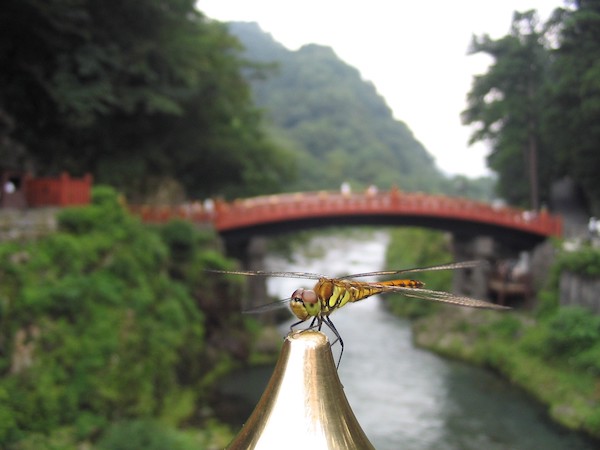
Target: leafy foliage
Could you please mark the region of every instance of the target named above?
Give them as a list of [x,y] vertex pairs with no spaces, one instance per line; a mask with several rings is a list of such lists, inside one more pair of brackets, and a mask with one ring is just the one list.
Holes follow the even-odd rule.
[[556,147],[556,151],[560,156],[560,163],[566,173],[571,175],[583,189],[594,211],[600,211],[600,185],[597,175],[597,169],[600,165],[600,157],[597,150],[600,137],[600,53],[600,3],[596,1],[572,1],[574,8],[557,10],[550,22],[558,34],[559,46],[554,52],[554,60],[552,66],[547,132]]
[[600,73],[597,63],[600,57],[600,4],[595,1],[572,1],[567,8],[558,8],[546,24],[540,24],[534,11],[515,13],[509,35],[493,41],[488,35],[474,38],[471,51],[485,53],[493,58],[494,62],[486,74],[475,77],[468,99],[468,107],[463,114],[464,122],[476,125],[471,141],[490,141],[492,148],[488,163],[499,174],[499,192],[510,202],[537,208],[540,202],[547,202],[551,184],[564,176],[570,176],[583,191],[593,212],[600,211],[600,186],[596,172],[600,162],[597,149],[600,138]]
[[572,252],[564,252],[560,254],[557,263],[557,269],[560,271],[565,270],[589,277],[600,277],[600,250],[591,246],[583,246],[580,250]]
[[545,350],[549,355],[572,356],[579,354],[588,350],[595,344],[600,344],[600,317],[590,314],[589,311],[582,308],[561,308],[557,315],[551,318],[548,324],[549,332],[546,340],[547,346]]
[[[14,138],[26,146],[29,157],[41,171],[92,172],[97,180],[117,186],[130,195],[150,193],[165,179],[174,178],[193,195],[253,194],[276,189],[280,182],[291,173],[288,157],[266,140],[259,128],[260,116],[252,104],[249,90],[240,73],[246,64],[239,57],[240,46],[221,24],[208,20],[197,10],[193,0],[146,0],[139,2],[108,0],[48,0],[7,0],[0,18],[0,103],[2,111],[14,124]],[[241,184],[247,192],[238,190]]]
[[[468,96],[468,107],[463,113],[463,122],[478,125],[472,136],[471,141],[487,140],[493,145],[488,159],[489,166],[499,173],[499,193],[511,203],[538,209],[540,200],[538,190],[541,183],[542,201],[547,202],[550,190],[551,174],[546,167],[552,167],[554,158],[543,138],[541,127],[544,93],[549,56],[542,32],[539,28],[537,17],[533,10],[523,14],[515,13],[510,34],[495,41],[487,35],[473,38],[470,53],[485,53],[493,57],[495,61],[486,74],[475,77],[472,88]],[[539,173],[545,175],[539,180]]]
[[[42,448],[54,441],[77,442],[97,437],[114,420],[168,418],[174,411],[171,404],[182,404],[182,398],[193,393],[187,410],[177,412],[179,420],[185,420],[206,398],[210,380],[231,365],[234,358],[243,359],[247,356],[248,338],[238,314],[239,287],[200,275],[208,263],[214,267],[228,267],[232,264],[217,254],[215,239],[176,224],[168,226],[162,234],[171,237],[163,241],[161,234],[146,228],[124,210],[115,192],[102,188],[94,190],[94,203],[88,207],[65,210],[59,216],[60,232],[34,243],[25,245],[10,243],[0,245],[0,417],[0,443],[21,442],[23,447]],[[211,296],[210,309],[203,289],[209,285],[219,301]],[[220,340],[225,330],[230,331],[226,340]]]
[[100,442],[98,446],[98,450],[134,450],[143,448],[150,450],[161,450],[166,449],[179,450],[183,450],[191,448],[182,440],[182,436],[171,429],[166,428],[162,425],[153,421],[132,421],[113,425]]

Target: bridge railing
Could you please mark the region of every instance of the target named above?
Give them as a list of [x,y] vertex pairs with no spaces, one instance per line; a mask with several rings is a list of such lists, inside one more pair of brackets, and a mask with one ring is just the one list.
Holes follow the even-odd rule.
[[259,197],[227,203],[217,203],[217,212],[214,225],[220,230],[225,230],[254,225],[270,221],[289,220],[296,218],[321,217],[335,215],[365,215],[369,214],[412,215],[469,220],[511,227],[548,236],[561,235],[561,220],[544,211],[534,212],[507,207],[498,207],[485,203],[467,199],[430,195],[419,193],[402,193],[397,190],[375,194],[347,194],[328,192],[306,193]]
[[322,217],[373,215],[435,217],[484,223],[517,229],[544,236],[559,236],[561,232],[561,220],[545,211],[534,212],[503,206],[496,206],[486,203],[467,199],[419,193],[404,193],[397,190],[387,192],[373,193],[346,193],[325,191],[274,195],[235,200],[231,202],[217,201],[202,204],[198,202],[175,206],[147,206],[131,207],[132,211],[141,217],[145,222],[164,222],[176,218],[193,221],[197,223],[212,223],[218,231],[225,231],[273,222]]

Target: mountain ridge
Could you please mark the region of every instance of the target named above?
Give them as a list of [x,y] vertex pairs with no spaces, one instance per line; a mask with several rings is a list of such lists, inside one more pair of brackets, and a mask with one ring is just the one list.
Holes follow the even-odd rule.
[[245,49],[245,59],[265,64],[276,63],[278,68],[269,70],[266,77],[249,77],[256,103],[263,111],[268,122],[267,129],[277,143],[294,149],[300,172],[310,174],[309,180],[301,179],[289,188],[298,189],[330,189],[348,180],[359,189],[374,183],[383,188],[396,186],[406,190],[421,190],[431,192],[443,190],[448,181],[436,166],[433,157],[416,138],[406,123],[394,118],[391,110],[372,82],[363,79],[359,70],[341,60],[331,47],[309,43],[296,50],[289,50],[254,22],[229,22],[228,27],[230,33],[238,38]]

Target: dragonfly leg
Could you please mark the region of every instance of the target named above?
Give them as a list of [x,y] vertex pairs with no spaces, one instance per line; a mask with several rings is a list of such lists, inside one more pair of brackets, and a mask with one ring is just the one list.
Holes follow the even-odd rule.
[[[344,342],[332,321],[326,316],[314,316],[309,326],[305,329],[300,332],[305,331],[317,328],[319,332],[321,331],[323,323],[333,332],[336,337],[334,341],[330,345],[331,347],[339,341],[341,347],[341,351],[335,368],[339,368],[343,353],[344,349]],[[294,323],[290,326],[290,332],[293,332],[295,327],[305,322],[305,320],[301,320]]]
[[[294,327],[295,327],[305,322],[305,320],[300,320],[300,321],[293,323],[290,327],[290,333],[294,331]],[[314,324],[314,319],[313,322]],[[311,325],[312,327],[312,322]]]
[[[323,320],[319,317],[315,316],[308,327],[300,332],[310,330],[316,328],[320,331],[321,329]],[[290,332],[293,332],[295,327],[305,322],[307,320],[300,320],[300,321],[293,323],[290,327]],[[318,324],[315,325],[315,323],[318,319]]]
[[320,317],[315,317],[315,318],[311,324],[311,327],[313,323],[314,325],[314,321],[318,319],[318,328],[317,326],[318,331],[321,331],[323,322],[323,319]]
[[335,335],[336,339],[331,343],[331,347],[332,346],[339,341],[341,348],[341,350],[336,367],[336,369],[339,368],[339,367],[342,357],[344,349],[344,344],[343,340],[340,335],[335,326],[331,320],[328,316],[324,316],[322,320],[331,330]]
[[[314,328],[315,324],[314,326],[316,319],[317,321],[317,317],[315,316],[311,322],[310,326],[307,328],[310,329]],[[320,329],[320,321],[319,323],[319,331]]]
[[[299,331],[301,332],[315,329],[316,328],[319,332],[321,329],[323,320],[315,315],[310,323],[310,325],[304,329]],[[302,320],[292,324],[290,327],[290,332],[294,332],[293,328],[305,322],[307,320]],[[318,319],[318,323],[316,325],[315,323]]]

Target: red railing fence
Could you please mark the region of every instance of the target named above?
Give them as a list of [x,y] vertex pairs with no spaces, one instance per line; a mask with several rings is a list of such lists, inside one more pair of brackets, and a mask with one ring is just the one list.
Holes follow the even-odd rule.
[[73,178],[64,171],[58,178],[43,177],[41,178],[35,178],[27,176],[25,179],[25,196],[28,207],[55,206],[63,207],[90,204],[91,190],[93,179],[91,175],[87,174],[81,178]]

